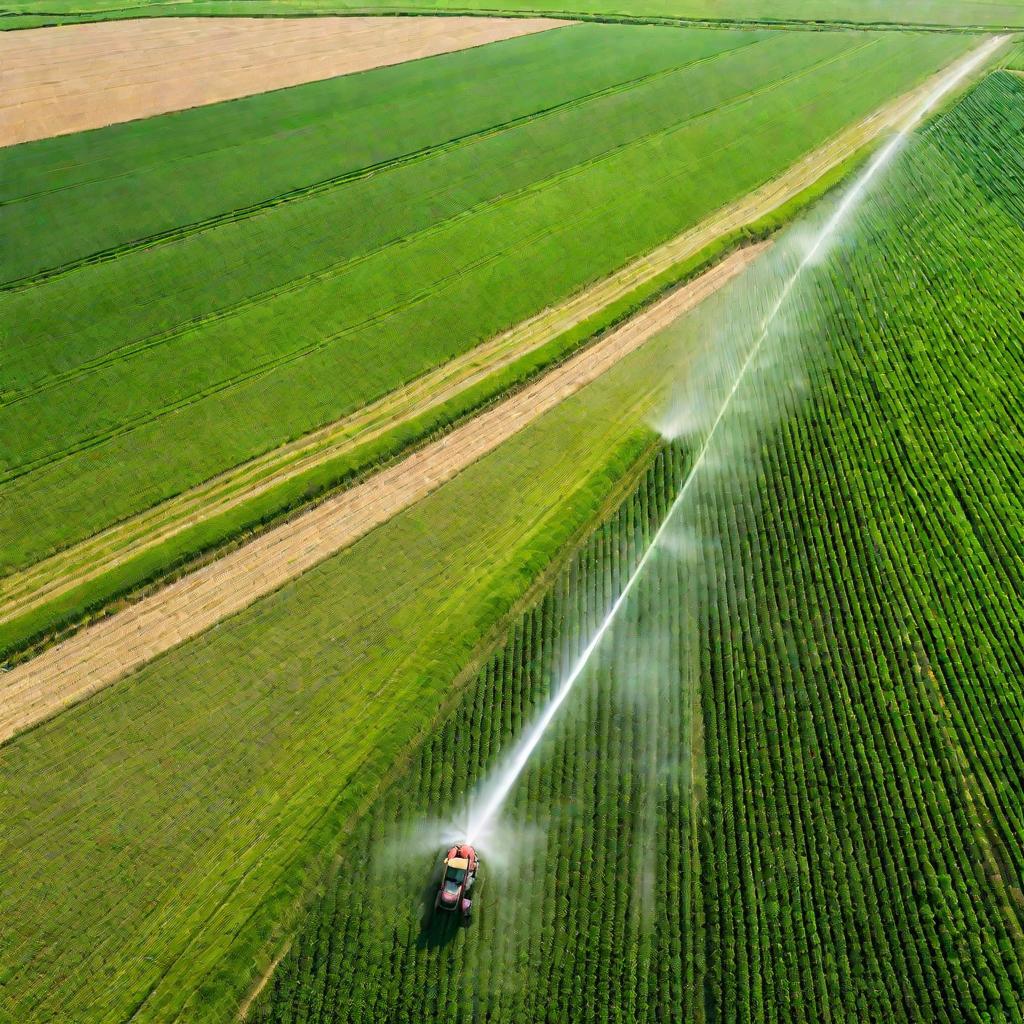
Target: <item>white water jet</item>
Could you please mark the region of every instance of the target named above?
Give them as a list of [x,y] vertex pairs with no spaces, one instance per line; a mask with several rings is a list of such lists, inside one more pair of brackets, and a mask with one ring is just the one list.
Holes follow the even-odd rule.
[[811,243],[761,323],[760,333],[745,357],[706,434],[688,474],[667,513],[655,532],[628,580],[595,632],[544,710],[495,775],[482,786],[479,794],[471,803],[465,838],[471,844],[480,843],[492,830],[498,813],[551,723],[602,642],[662,541],[668,526],[685,500],[707,459],[710,447],[748,371],[760,352],[773,324],[805,269],[822,254],[826,245],[862,198],[871,182],[894,157],[911,132],[933,108],[990,57],[1009,38],[1005,35],[991,38],[951,70],[915,109],[889,142],[874,156],[843,197],[836,209],[812,238]]

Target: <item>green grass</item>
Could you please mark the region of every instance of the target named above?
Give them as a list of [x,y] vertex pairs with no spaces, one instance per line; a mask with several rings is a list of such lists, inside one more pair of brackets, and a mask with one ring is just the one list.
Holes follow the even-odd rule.
[[494,628],[556,556],[590,522],[653,439],[642,418],[673,361],[668,341],[649,345],[422,502],[280,591],[68,712],[0,748],[0,815],[5,823],[5,848],[0,863],[0,1017],[13,1021],[131,1019],[227,1020],[255,968],[275,951],[296,899],[309,890],[339,834],[455,692],[451,683]]
[[340,13],[480,13],[489,14],[556,13],[611,20],[692,21],[708,24],[800,25],[837,28],[852,26],[900,29],[910,25],[939,30],[994,28],[1024,28],[1024,5],[1018,0],[781,0],[530,0],[522,4],[488,2],[475,6],[462,0],[379,0],[373,4],[355,0],[201,0],[195,3],[156,3],[152,1],[118,7],[105,0],[16,0],[0,20],[0,27],[14,28],[126,17],[201,15],[226,16],[295,16]]
[[[837,252],[794,292],[777,349],[769,349],[778,384],[796,367],[806,378],[806,397],[790,416],[754,422],[758,431],[697,484],[679,529],[691,542],[656,560],[514,792],[506,817],[524,843],[511,869],[485,861],[474,924],[465,932],[437,919],[420,926],[436,851],[422,845],[416,822],[447,816],[522,732],[617,593],[681,479],[680,454],[671,451],[536,606],[523,616],[452,715],[342,848],[341,861],[250,1017],[259,1024],[484,1019],[518,1021],[1021,1022],[1024,981],[1024,649],[1024,504],[1021,497],[1024,347],[1017,269],[1024,259],[1024,81],[998,73],[922,134],[882,182]],[[776,295],[779,270],[769,267],[710,302],[681,328],[684,337],[712,329],[717,318],[739,326],[753,291]],[[747,412],[779,401],[750,386],[737,397]],[[373,892],[371,913],[358,900]]]
[[[953,58],[967,45],[963,38],[819,33],[713,33],[673,29],[580,26],[503,45],[522,57],[544,47],[550,65],[536,76],[564,103],[578,59],[595,68],[623,41],[632,76],[651,48],[665,47],[665,71],[613,88],[605,70],[587,80],[600,93],[542,116],[540,86],[531,101],[536,115],[496,133],[478,127],[508,119],[496,112],[463,117],[458,77],[432,95],[439,110],[435,151],[411,162],[380,154],[393,165],[155,247],[146,247],[0,296],[8,331],[0,425],[4,445],[0,484],[0,565],[18,567],[360,406],[621,265],[779,172],[824,139]],[[173,134],[153,118],[149,169],[114,207],[120,212],[152,194]],[[258,158],[235,146],[236,166],[288,160],[288,135],[260,145]],[[62,229],[79,218],[54,214],[42,219],[32,246],[46,252]],[[476,75],[464,62],[462,79],[485,80],[492,47],[454,57],[482,62]],[[198,174],[182,173],[165,190],[196,192]],[[236,102],[216,108],[229,136],[235,112],[250,109]],[[119,228],[76,249],[81,252],[119,236]],[[223,204],[237,203],[240,186],[227,183]],[[105,130],[92,134],[91,150],[104,151]],[[93,201],[109,211],[102,182]],[[634,33],[653,40],[632,51]],[[419,134],[403,152],[425,147]],[[476,130],[456,146],[444,140]],[[427,63],[443,71],[448,56]],[[116,159],[100,176],[116,174]],[[127,224],[135,213],[116,213]]]

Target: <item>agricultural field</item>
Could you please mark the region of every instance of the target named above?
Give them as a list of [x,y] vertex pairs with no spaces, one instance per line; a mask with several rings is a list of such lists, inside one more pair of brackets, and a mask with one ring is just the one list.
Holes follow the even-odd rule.
[[[963,53],[971,40],[939,35],[721,32],[580,24],[466,51],[228,103],[4,150],[5,247],[0,312],[8,328],[0,410],[0,565],[12,571],[364,405],[611,271],[772,177],[828,137]],[[489,82],[488,90],[466,89],[466,80]]]
[[257,966],[265,964],[286,932],[293,904],[318,879],[318,861],[333,854],[337,836],[457,693],[451,688],[509,610],[529,592],[545,569],[607,506],[656,439],[645,422],[667,374],[690,358],[668,337],[650,343],[421,502],[292,583],[95,696],[0,747],[0,778],[6,847],[0,861],[0,913],[11,925],[0,932],[0,1020],[100,1019],[227,1020]]
[[213,15],[272,16],[342,13],[405,12],[519,14],[532,13],[601,18],[618,21],[694,21],[712,25],[727,24],[805,25],[834,27],[877,26],[893,29],[915,26],[943,29],[974,28],[1024,28],[1024,5],[1018,0],[534,0],[522,5],[490,2],[472,8],[460,0],[382,0],[368,5],[357,0],[198,0],[194,2],[111,4],[109,0],[15,0],[0,17],[0,26],[27,27],[122,17]]
[[[975,29],[1024,22],[1024,1],[634,0],[563,25],[556,5],[508,18],[390,18],[378,38],[346,48],[374,19],[275,22],[275,59],[261,60],[253,21],[219,21],[190,66],[173,46],[220,15],[330,12],[332,0],[211,0],[127,8],[20,0],[0,14],[0,29],[106,19],[0,36],[0,55],[68,120],[0,152],[0,754],[0,1024],[375,1024],[379,1021],[1024,1024],[1024,134],[1022,42]],[[470,921],[435,911],[444,849],[471,841],[484,857]],[[0,107],[0,124],[42,122],[17,96]],[[95,89],[88,82],[117,64],[131,86]],[[97,55],[95,40],[140,42]]]
[[[261,1022],[465,1019],[478,1013],[490,1020],[1019,1021],[1024,1019],[1024,650],[1021,646],[1024,520],[1020,489],[1023,335],[1018,267],[1024,258],[1024,82],[1006,73],[992,75],[947,116],[923,130],[855,220],[846,256],[828,260],[810,280],[785,331],[787,349],[802,338],[803,397],[792,414],[761,421],[747,445],[761,452],[744,474],[728,466],[706,476],[666,547],[505,809],[512,863],[492,865],[468,930],[429,916],[432,822],[459,807],[539,710],[597,628],[678,491],[689,461],[678,444],[664,450],[630,499],[592,538],[482,669],[461,704],[346,843],[344,856],[248,1018]],[[744,279],[676,329],[683,336],[713,329],[755,287],[777,288],[778,271],[768,267],[757,284]],[[751,393],[746,407],[773,399]]]

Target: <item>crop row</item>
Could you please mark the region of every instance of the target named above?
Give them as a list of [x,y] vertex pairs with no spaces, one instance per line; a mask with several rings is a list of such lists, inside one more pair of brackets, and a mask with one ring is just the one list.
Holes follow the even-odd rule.
[[[626,579],[681,483],[686,460],[680,447],[663,449],[632,498],[592,536],[545,596],[512,630],[504,647],[486,664],[465,700],[348,844],[348,854],[253,1012],[253,1019],[269,1021],[411,1021],[427,1019],[570,1020],[672,1020],[689,998],[686,967],[692,955],[684,925],[689,909],[689,759],[686,673],[678,637],[683,624],[681,563],[660,559],[635,606],[615,631],[614,655],[583,675],[570,705],[517,785],[500,834],[481,847],[484,863],[475,919],[468,929],[431,911],[434,892],[432,870],[445,828],[460,821],[466,797],[533,717],[582,649]],[[678,663],[674,679],[643,672],[654,643],[661,661]]]
[[762,485],[742,498],[723,490],[710,531],[723,540],[709,597],[709,646],[703,673],[708,801],[701,837],[710,1006],[716,1019],[792,1020],[1020,1021],[1023,825],[1019,781],[1024,765],[1021,707],[1024,657],[1020,603],[1022,507],[1017,479],[1024,343],[1014,271],[1024,250],[1020,132],[1024,119],[1024,89],[1008,75],[995,75],[918,138],[856,220],[845,257],[829,262],[801,302],[799,331],[826,344],[827,357],[813,358],[812,397],[802,414],[783,423],[766,454]]

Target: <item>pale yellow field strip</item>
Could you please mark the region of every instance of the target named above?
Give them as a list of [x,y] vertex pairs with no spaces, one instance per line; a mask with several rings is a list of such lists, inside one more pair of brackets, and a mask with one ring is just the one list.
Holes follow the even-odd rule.
[[656,333],[740,273],[769,243],[739,250],[701,276],[668,295],[524,389],[360,485],[335,496],[118,613],[88,627],[44,653],[0,676],[0,741],[113,682],[167,650],[192,637],[305,572],[419,500],[593,380]]
[[440,54],[556,28],[570,22],[540,18],[440,17],[320,17],[289,19],[211,18],[158,18],[75,25],[0,33],[0,146],[66,134]]
[[0,621],[9,621],[98,576],[198,522],[225,511],[329,459],[336,458],[431,409],[583,321],[729,231],[770,213],[881,133],[900,123],[948,69],[843,131],[769,183],[605,279],[360,410],[291,443],[284,445],[0,580]]

